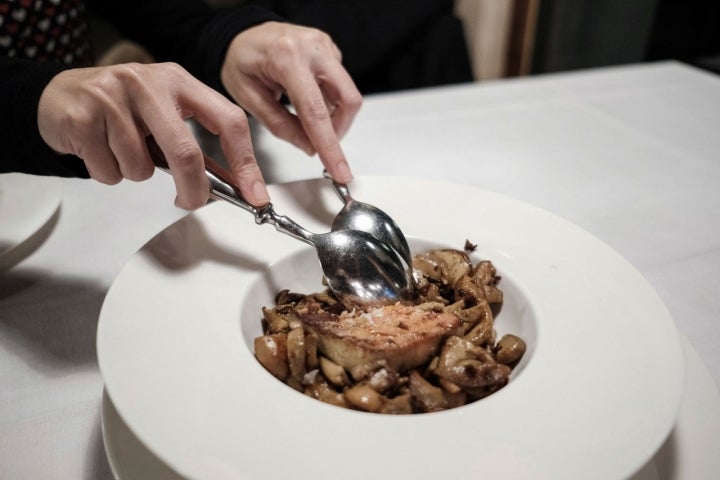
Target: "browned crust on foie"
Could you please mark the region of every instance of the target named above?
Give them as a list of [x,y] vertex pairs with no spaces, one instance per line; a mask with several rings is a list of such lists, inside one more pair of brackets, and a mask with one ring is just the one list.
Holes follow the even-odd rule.
[[364,364],[383,361],[389,366],[399,371],[408,370],[424,363],[437,353],[441,341],[449,336],[457,334],[461,328],[461,322],[456,315],[442,312],[424,310],[414,306],[398,304],[365,311],[358,311],[336,315],[324,312],[302,314],[302,322],[318,335],[318,348],[330,359],[349,370]]

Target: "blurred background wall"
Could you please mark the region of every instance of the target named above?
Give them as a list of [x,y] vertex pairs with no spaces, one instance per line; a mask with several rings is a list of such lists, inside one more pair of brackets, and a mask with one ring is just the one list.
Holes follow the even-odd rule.
[[538,22],[532,73],[540,73],[658,60],[673,59],[683,61],[720,73],[720,1],[716,0],[542,0]]
[[[682,61],[720,74],[720,0],[454,0],[454,13],[462,21],[473,78],[477,81],[517,76],[671,59]],[[108,24],[96,19],[90,19],[95,35],[96,56],[100,64],[134,61],[152,61],[150,57],[135,45],[122,41]],[[214,6],[227,6],[249,0],[206,0]],[[417,5],[413,2],[399,3],[402,8],[413,9]],[[297,9],[302,9],[303,0],[297,0]],[[403,23],[403,14],[400,10],[397,21]]]
[[538,21],[535,54],[533,64],[533,73],[549,72],[644,61],[646,45],[652,30],[656,7],[663,0],[542,0],[541,10]]

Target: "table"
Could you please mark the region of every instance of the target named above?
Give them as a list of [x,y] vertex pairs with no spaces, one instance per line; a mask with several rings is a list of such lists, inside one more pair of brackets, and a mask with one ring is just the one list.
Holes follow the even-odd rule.
[[[676,62],[661,62],[369,96],[343,145],[356,175],[381,175],[440,179],[493,190],[545,208],[581,226],[610,245],[635,265],[663,298],[679,328],[704,361],[716,383],[720,382],[720,139],[720,78]],[[0,275],[0,478],[112,479],[100,432],[100,411],[103,382],[96,363],[95,333],[104,296],[126,261],[151,237],[187,213],[173,206],[174,190],[170,177],[158,174],[148,181],[107,187],[87,180],[36,178],[39,185],[61,184],[62,204],[35,250]],[[269,183],[319,177],[321,164],[258,129],[255,133],[257,155]]]

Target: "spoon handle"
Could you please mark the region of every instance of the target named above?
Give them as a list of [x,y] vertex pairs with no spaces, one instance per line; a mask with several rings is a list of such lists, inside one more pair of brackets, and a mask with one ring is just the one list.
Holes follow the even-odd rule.
[[327,171],[328,170],[323,170],[323,176],[327,179],[331,180],[332,185],[335,191],[342,201],[347,204],[353,201],[353,199],[351,195],[348,187],[346,184],[342,184],[334,180]]
[[[261,207],[255,207],[248,203],[240,193],[239,189],[226,170],[209,157],[203,154],[205,166],[205,172],[209,182],[210,196],[217,200],[224,200],[249,212],[254,215],[256,224],[261,225],[267,223],[272,225],[279,231],[304,242],[313,245],[314,234],[305,229],[287,216],[277,214],[271,202]],[[146,141],[150,155],[156,167],[165,172],[171,174],[170,168],[162,151],[153,137],[149,136]]]

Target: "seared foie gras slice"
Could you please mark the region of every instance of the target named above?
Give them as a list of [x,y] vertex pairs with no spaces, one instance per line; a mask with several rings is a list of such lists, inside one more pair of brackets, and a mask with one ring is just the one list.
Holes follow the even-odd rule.
[[421,365],[437,353],[442,340],[452,335],[460,334],[462,326],[457,316],[448,313],[424,310],[415,306],[397,304],[364,311],[345,312],[340,315],[335,315],[325,312],[301,314],[301,321],[312,331],[318,335],[318,349],[327,357],[350,371],[357,367],[385,361],[388,366],[398,371],[405,371]]

